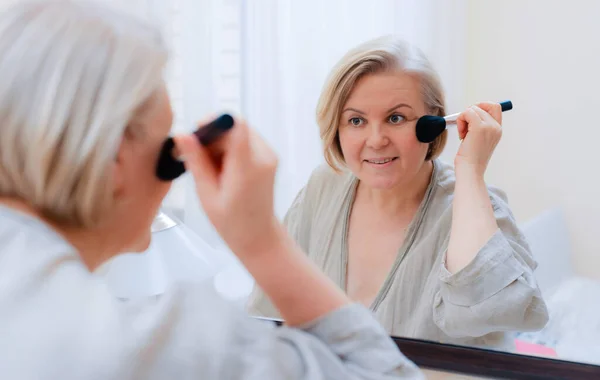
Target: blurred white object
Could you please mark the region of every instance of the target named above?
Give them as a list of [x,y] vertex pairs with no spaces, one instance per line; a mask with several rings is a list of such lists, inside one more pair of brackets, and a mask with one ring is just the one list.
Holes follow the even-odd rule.
[[99,269],[96,273],[104,278],[111,293],[116,297],[130,299],[155,296],[163,293],[170,284],[183,281],[192,282],[213,281],[216,290],[226,298],[243,302],[251,291],[253,284],[252,278],[238,260],[226,247],[216,249],[207,243],[184,224],[160,212],[152,223],[152,239],[149,249],[142,253],[130,253],[117,256]]
[[242,264],[235,258],[230,264],[216,275],[214,279],[214,285],[218,293],[220,293],[223,297],[235,302],[239,306],[243,308],[246,303],[254,285],[254,279]]
[[104,278],[110,291],[116,296],[122,298],[135,298],[153,296],[163,293],[169,284],[176,281],[191,281],[196,282],[206,280],[215,275],[224,260],[219,260],[218,253],[183,225],[161,212],[157,216],[152,225],[152,239],[149,249],[142,253],[130,253],[119,255],[103,266],[99,272]]

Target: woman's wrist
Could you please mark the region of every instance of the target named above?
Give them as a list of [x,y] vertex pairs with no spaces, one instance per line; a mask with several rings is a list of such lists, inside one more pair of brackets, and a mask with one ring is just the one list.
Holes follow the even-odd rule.
[[247,252],[238,256],[257,283],[271,300],[287,324],[294,326],[312,321],[351,302],[344,293],[326,276],[315,266],[287,232],[285,228],[281,223],[277,222],[266,230],[264,240]]
[[457,181],[466,182],[480,183],[484,183],[484,178],[486,167],[481,164],[462,162],[460,163],[455,163],[455,173]]
[[282,247],[285,246],[287,237],[285,229],[281,223],[274,217],[267,223],[264,222],[259,234],[250,238],[240,239],[242,242],[230,244],[230,247],[239,259],[243,261],[249,259],[253,260],[258,259],[263,256],[268,256],[281,251]]

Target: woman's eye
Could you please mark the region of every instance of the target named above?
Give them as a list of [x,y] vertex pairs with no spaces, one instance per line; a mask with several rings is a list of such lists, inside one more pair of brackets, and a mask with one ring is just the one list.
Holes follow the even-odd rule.
[[363,124],[363,120],[361,118],[356,117],[349,119],[349,121],[352,126],[359,126]]
[[405,119],[403,116],[399,115],[393,115],[389,117],[389,122],[393,124],[398,124],[406,120]]

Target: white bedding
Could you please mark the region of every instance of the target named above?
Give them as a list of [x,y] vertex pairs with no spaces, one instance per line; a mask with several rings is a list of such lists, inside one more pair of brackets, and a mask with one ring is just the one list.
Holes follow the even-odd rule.
[[575,277],[564,282],[547,300],[550,316],[550,320],[545,329],[538,333],[539,337],[550,342],[554,341],[554,347],[560,359],[582,362],[587,362],[600,365],[600,281],[579,277]]
[[548,324],[542,331],[534,333],[516,334],[519,339],[553,348],[560,359],[582,362],[588,362],[600,365],[600,281],[576,276],[571,264],[571,245],[566,221],[563,212],[559,209],[551,209],[521,226],[530,244],[534,255],[539,264],[536,272],[536,276],[549,310],[550,320]]

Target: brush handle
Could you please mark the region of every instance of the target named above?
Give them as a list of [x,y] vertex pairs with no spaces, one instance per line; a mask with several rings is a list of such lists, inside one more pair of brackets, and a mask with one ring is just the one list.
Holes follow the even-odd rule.
[[[173,180],[185,172],[185,166],[180,157],[172,137],[168,137],[164,143],[161,149],[155,173],[160,180],[167,181]],[[195,131],[194,134],[199,141],[203,146],[207,146],[215,141],[226,132],[234,126],[234,118],[228,114],[224,114],[219,117],[208,124]]]
[[[456,124],[456,121],[460,113],[453,113],[455,114],[448,115],[444,117],[445,120],[447,125]],[[501,107],[502,112],[512,110],[513,106],[512,102],[510,100],[506,100],[499,103]]]
[[196,130],[194,134],[198,139],[203,146],[207,146],[215,141],[225,132],[233,127],[234,123],[233,117],[228,114],[223,114],[208,124]]

